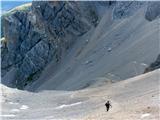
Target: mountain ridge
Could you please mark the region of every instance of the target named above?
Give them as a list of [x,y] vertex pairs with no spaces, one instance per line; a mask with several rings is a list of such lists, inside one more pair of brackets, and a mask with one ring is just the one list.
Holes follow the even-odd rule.
[[[55,68],[59,66],[65,57],[73,47],[75,43],[79,40],[84,44],[86,44],[86,47],[79,48],[77,59],[84,57],[84,59],[88,58],[94,48],[95,44],[101,47],[97,49],[105,48],[111,51],[115,48],[116,50],[119,45],[132,36],[129,36],[130,32],[126,34],[120,30],[120,32],[112,35],[109,35],[116,31],[110,27],[117,27],[122,26],[118,29],[122,29],[127,26],[119,24],[117,22],[124,24],[124,23],[128,24],[127,19],[133,21],[135,14],[142,9],[148,8],[141,16],[143,19],[140,19],[139,23],[134,22],[141,25],[144,18],[147,27],[147,21],[149,21],[151,25],[158,17],[160,13],[158,12],[159,6],[159,2],[113,2],[87,2],[85,5],[84,2],[64,2],[42,1],[44,2],[33,1],[30,9],[25,11],[16,10],[8,16],[2,17],[2,31],[4,31],[4,37],[1,48],[2,50],[2,76],[3,76],[14,68],[15,74],[15,78],[10,82],[12,87],[17,87],[22,89],[29,84],[36,80],[40,78],[43,71],[46,67],[52,60]],[[105,42],[106,46],[100,45],[99,39],[107,39],[109,40]],[[90,37],[82,39],[89,31],[93,31],[94,35],[90,34],[91,38]],[[111,79],[120,79],[122,80],[128,77],[121,77],[124,75],[117,75],[117,77]],[[86,64],[93,64],[92,61],[86,60]],[[130,29],[134,33],[133,24]],[[5,76],[3,81],[2,78],[2,83],[6,83]],[[155,57],[150,61],[154,63]],[[158,50],[157,46],[155,46],[155,50]],[[132,75],[128,75],[131,77],[134,74],[132,71]],[[110,37],[111,41],[107,37]],[[57,71],[52,69],[51,71]],[[84,54],[85,56],[81,55]]]

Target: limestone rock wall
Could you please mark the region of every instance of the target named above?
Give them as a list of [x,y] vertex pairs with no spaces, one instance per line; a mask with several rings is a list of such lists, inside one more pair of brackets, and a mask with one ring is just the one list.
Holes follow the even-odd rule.
[[150,21],[155,19],[159,16],[160,12],[159,13],[160,2],[140,2],[136,1],[126,2],[105,1],[99,2],[78,2],[64,1],[66,2],[58,1],[33,1],[31,6],[24,10],[15,10],[9,14],[5,15],[1,17],[2,27],[1,26],[3,40],[1,40],[1,57],[2,59],[1,64],[2,76],[4,76],[11,68],[16,67],[17,71],[15,82],[16,86],[22,89],[29,82],[36,79],[38,74],[45,68],[48,63],[52,61],[56,63],[61,62],[62,57],[69,48],[76,42],[77,38],[88,32],[91,28],[96,27],[101,18],[107,9],[113,8],[113,20],[117,19],[121,19],[129,17],[135,13],[139,9],[146,6],[147,8],[145,18]]

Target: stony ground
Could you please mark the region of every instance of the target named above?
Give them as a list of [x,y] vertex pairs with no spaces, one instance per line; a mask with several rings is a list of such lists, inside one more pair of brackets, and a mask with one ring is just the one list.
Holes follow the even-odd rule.
[[[2,91],[1,107],[2,107],[0,116],[2,120],[35,120],[109,120],[153,120],[158,120],[159,118],[159,78],[160,70],[156,70],[156,71],[133,78],[119,82],[107,84],[103,84],[102,86],[97,85],[91,86],[87,89],[75,91],[42,91],[37,93],[33,93],[25,91],[21,91],[5,87],[1,85]],[[111,100],[112,108],[107,113],[104,105],[107,100]]]

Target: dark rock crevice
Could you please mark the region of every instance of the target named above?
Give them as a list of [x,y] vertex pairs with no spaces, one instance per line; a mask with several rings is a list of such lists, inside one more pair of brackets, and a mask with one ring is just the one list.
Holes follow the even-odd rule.
[[159,54],[156,60],[154,60],[156,61],[152,63],[149,65],[150,66],[146,68],[144,72],[145,73],[152,71],[156,69],[159,69],[160,67],[160,54]]

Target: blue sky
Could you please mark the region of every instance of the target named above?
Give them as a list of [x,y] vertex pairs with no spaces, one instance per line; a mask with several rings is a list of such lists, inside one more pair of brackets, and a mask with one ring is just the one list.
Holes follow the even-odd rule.
[[13,1],[9,0],[11,1],[2,0],[1,3],[1,12],[2,14],[7,11],[17,6],[27,3],[31,2],[33,0],[23,0],[25,1],[19,0],[14,0],[16,1],[12,0]]

